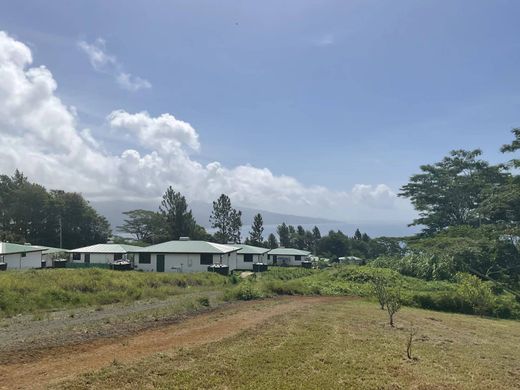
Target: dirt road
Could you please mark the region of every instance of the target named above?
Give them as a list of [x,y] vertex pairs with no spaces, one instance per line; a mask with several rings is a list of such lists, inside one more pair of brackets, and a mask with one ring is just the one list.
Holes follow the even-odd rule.
[[211,312],[195,316],[179,323],[167,325],[161,328],[148,330],[133,335],[112,340],[104,338],[80,344],[51,348],[44,354],[39,354],[35,360],[27,362],[18,362],[14,355],[12,361],[0,366],[0,389],[37,389],[86,372],[102,368],[114,362],[127,362],[139,359],[155,353],[166,351],[181,347],[195,346],[220,340],[237,334],[245,330],[259,325],[264,321],[283,314],[304,309],[310,305],[314,305],[337,299],[329,297],[284,297],[276,299],[260,301],[240,302],[217,309]]

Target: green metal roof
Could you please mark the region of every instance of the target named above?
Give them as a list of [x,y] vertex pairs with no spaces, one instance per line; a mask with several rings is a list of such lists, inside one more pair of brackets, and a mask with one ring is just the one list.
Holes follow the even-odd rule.
[[38,245],[34,245],[34,247],[39,248],[40,248],[43,250],[42,254],[49,254],[64,253],[69,252],[69,250],[61,248],[51,247]]
[[269,251],[269,249],[267,248],[260,247],[243,244],[232,244],[232,246],[240,248],[240,250],[236,253],[241,254],[263,254]]
[[0,255],[4,255],[20,253],[43,251],[43,249],[38,247],[33,246],[16,244],[4,242],[0,242]]
[[297,249],[293,248],[275,248],[277,249],[273,249],[268,252],[269,255],[281,255],[281,256],[285,255],[289,256],[293,256],[297,255],[306,256],[310,255],[311,252]]
[[174,240],[142,248],[139,252],[154,253],[206,253],[219,254],[237,251],[240,248],[233,246],[213,243],[205,241],[189,240]]
[[124,244],[96,244],[89,246],[75,249],[68,251],[74,253],[131,253],[140,252],[145,248],[137,246]]

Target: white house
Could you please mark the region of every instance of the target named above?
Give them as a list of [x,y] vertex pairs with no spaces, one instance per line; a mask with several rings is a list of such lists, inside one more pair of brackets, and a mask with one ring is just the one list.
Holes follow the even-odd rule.
[[143,247],[124,244],[97,244],[89,246],[70,250],[71,258],[72,262],[88,263],[95,264],[110,264],[117,260],[126,259],[132,262],[135,254],[143,250]]
[[277,248],[269,251],[268,254],[268,263],[275,265],[301,265],[303,261],[308,261],[311,252],[292,248]]
[[140,248],[139,255],[135,262],[135,268],[145,271],[170,272],[200,272],[207,271],[208,265],[217,264],[221,264],[228,265],[230,270],[236,269],[237,263],[237,252],[240,248],[233,246],[213,243],[204,241],[190,240],[186,237],[181,239],[162,243],[143,248]]
[[237,253],[237,258],[236,269],[253,269],[253,264],[258,263],[263,263],[267,264],[267,252],[269,252],[269,248],[258,247],[249,245],[241,244],[232,244],[232,246],[240,248]]
[[52,247],[37,245],[33,245],[33,247],[40,248],[42,249],[42,267],[52,267],[54,259],[66,259],[68,256],[68,250],[61,248]]
[[0,242],[0,263],[7,263],[7,269],[18,269],[41,268],[42,264],[42,254],[43,250],[42,248],[26,245],[22,245],[10,243]]

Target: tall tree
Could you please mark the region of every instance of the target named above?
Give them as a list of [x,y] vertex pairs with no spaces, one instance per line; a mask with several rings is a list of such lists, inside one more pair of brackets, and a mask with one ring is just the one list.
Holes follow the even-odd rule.
[[277,231],[279,238],[279,242],[280,246],[285,247],[290,247],[290,231],[288,226],[287,226],[284,221],[282,224],[277,227]]
[[272,233],[270,233],[268,237],[268,248],[273,249],[278,248],[278,242],[275,235]]
[[259,246],[261,246],[263,242],[263,236],[262,236],[264,229],[263,224],[263,220],[262,215],[259,213],[254,216],[253,224],[249,233],[249,238],[248,242],[252,245]]
[[[520,128],[516,128],[511,131],[513,134],[515,138],[514,139],[510,144],[506,144],[501,147],[501,152],[506,153],[510,152],[514,152],[520,150]],[[520,159],[512,159],[509,163],[514,167],[520,167]]]
[[186,199],[181,193],[177,192],[170,186],[169,186],[163,196],[159,209],[167,222],[169,233],[169,239],[176,240],[185,236],[193,238],[193,234],[197,225],[190,209],[189,211]]
[[222,243],[229,243],[227,242],[239,243],[241,238],[240,235],[240,230],[242,225],[241,218],[241,211],[237,211],[232,207],[230,198],[226,194],[222,194],[217,200],[213,202],[213,209],[210,217],[210,221],[212,228],[217,229],[216,233],[214,235],[215,241]]
[[306,248],[305,237],[305,230],[301,225],[297,225],[296,232],[294,242],[296,248],[302,250]]
[[421,217],[413,221],[412,225],[425,225],[425,233],[433,233],[441,230],[448,226],[469,225],[477,226],[481,221],[481,217],[478,212],[478,207],[485,197],[486,189],[503,184],[508,176],[503,171],[503,166],[491,166],[485,161],[478,158],[481,154],[480,149],[470,151],[462,150],[454,150],[440,162],[430,165],[420,166],[423,173],[412,176],[409,183],[402,187],[399,196],[409,198]]
[[116,228],[120,231],[126,233],[131,234],[136,240],[152,244],[162,242],[167,240],[169,236],[169,231],[167,221],[162,213],[140,209],[123,212],[127,217],[124,221],[123,225]]

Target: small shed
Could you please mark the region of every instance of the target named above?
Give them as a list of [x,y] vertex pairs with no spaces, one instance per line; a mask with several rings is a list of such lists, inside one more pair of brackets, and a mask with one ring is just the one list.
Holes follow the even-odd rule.
[[275,265],[281,265],[300,266],[302,263],[302,261],[308,261],[310,256],[311,252],[297,249],[293,248],[283,248],[279,248],[273,249],[268,252],[268,263]]
[[74,249],[69,251],[72,263],[101,264],[112,264],[114,261],[126,259],[133,263],[135,254],[143,250],[143,247],[124,244],[112,244],[97,244],[85,247]]
[[243,244],[231,244],[232,246],[240,248],[237,253],[237,262],[236,267],[237,269],[252,270],[253,268],[253,264],[262,263],[267,264],[267,254],[270,249],[266,248],[254,246]]
[[208,266],[215,264],[221,264],[229,266],[229,270],[234,270],[237,266],[237,252],[240,248],[234,246],[214,243],[205,241],[191,240],[188,238],[182,238],[179,240],[174,240],[150,246],[144,248],[140,248],[138,261],[135,262],[135,268],[146,271],[167,272],[203,272],[208,270]]
[[6,242],[0,242],[0,263],[3,263],[7,264],[7,269],[18,269],[41,268],[42,262],[42,255],[43,249],[35,246],[15,244]]

